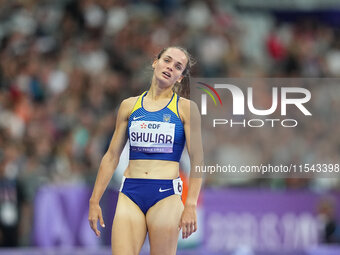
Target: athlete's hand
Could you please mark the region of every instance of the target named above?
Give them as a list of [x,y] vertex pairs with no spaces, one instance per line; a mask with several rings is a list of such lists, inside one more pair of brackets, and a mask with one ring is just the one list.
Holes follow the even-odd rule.
[[102,215],[102,211],[99,205],[99,203],[95,203],[90,201],[89,206],[89,218],[88,218],[90,226],[97,236],[99,237],[101,232],[97,229],[97,222],[99,218],[100,225],[104,228],[105,226],[104,221]]
[[196,206],[192,205],[185,205],[181,218],[179,226],[179,229],[182,229],[182,238],[185,239],[189,237],[192,233],[196,232],[197,228],[197,221],[196,210]]

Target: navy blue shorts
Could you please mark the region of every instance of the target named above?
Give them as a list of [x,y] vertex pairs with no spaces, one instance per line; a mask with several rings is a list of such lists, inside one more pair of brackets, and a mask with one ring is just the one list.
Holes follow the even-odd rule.
[[182,192],[182,181],[179,177],[173,180],[165,179],[154,179],[132,178],[126,178],[124,175],[121,186],[120,191],[132,200],[141,210],[145,214],[147,213],[148,209],[161,200],[167,197],[172,195],[177,194],[181,196]]

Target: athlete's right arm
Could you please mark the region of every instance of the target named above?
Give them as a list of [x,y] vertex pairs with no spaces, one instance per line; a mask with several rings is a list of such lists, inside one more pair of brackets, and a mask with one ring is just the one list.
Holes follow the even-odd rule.
[[118,164],[121,153],[125,145],[127,138],[126,131],[128,124],[128,119],[134,103],[136,99],[132,98],[124,99],[119,108],[117,117],[115,130],[107,152],[104,155],[101,161],[94,187],[89,203],[89,223],[92,229],[98,237],[100,236],[100,232],[97,228],[97,222],[99,218],[101,227],[105,227],[99,202]]

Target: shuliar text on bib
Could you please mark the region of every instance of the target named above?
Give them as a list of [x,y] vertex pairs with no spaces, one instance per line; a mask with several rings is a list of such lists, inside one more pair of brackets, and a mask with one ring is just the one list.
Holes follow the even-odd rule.
[[136,151],[147,153],[172,153],[173,149],[175,129],[175,124],[173,123],[154,121],[133,121],[129,129],[130,141],[131,150]]

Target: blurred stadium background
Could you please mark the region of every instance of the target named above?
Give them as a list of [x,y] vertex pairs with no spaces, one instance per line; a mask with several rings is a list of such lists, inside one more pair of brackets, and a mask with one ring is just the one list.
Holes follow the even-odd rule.
[[[126,159],[126,153],[101,203],[107,228],[102,231],[102,238],[98,239],[91,233],[87,220],[88,200],[102,155],[106,150],[114,130],[117,109],[122,99],[139,94],[148,88],[152,74],[151,65],[153,59],[160,49],[169,45],[182,45],[198,60],[191,76],[202,77],[318,77],[340,78],[340,2],[336,0],[234,0],[224,1],[156,0],[150,1],[126,0],[0,0],[0,247],[0,254],[32,255],[39,254],[110,254],[110,229],[120,180]],[[178,254],[290,255],[327,255],[340,254],[340,178],[319,179],[307,178],[266,178],[235,183],[211,174],[207,180],[200,199],[199,212],[200,231],[186,241],[180,240]],[[308,131],[309,143],[298,147],[302,150],[313,145],[321,155],[307,154],[314,159],[325,156],[339,163],[340,145],[340,133],[337,124],[327,128],[328,136],[324,136],[325,126],[316,121]],[[294,162],[293,153],[285,153],[300,144],[289,143],[291,136],[282,136],[283,144],[264,162]],[[220,158],[227,154],[235,162],[247,154],[247,144],[257,140],[250,132],[240,143],[220,151]],[[271,149],[270,137],[263,143],[269,146],[259,148]],[[327,97],[319,97],[318,104],[327,103]],[[188,164],[185,158],[181,165],[184,171]],[[142,254],[147,254],[148,246],[144,246]],[[340,116],[327,116],[336,119]]]

